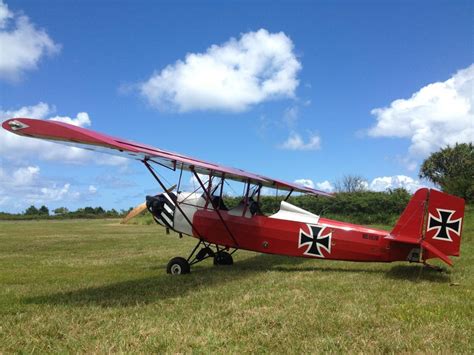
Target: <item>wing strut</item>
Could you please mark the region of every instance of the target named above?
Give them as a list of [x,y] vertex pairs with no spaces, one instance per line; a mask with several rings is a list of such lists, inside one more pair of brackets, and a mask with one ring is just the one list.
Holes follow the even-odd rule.
[[196,172],[194,168],[195,167],[191,167],[191,170],[199,183],[201,186],[207,197],[207,200],[212,203],[211,204],[214,210],[218,215],[221,221],[228,233],[231,238],[238,248],[239,245],[229,228],[223,218],[218,208],[219,207],[214,206],[211,201],[212,199],[210,195],[210,193],[208,189],[206,189],[199,176]]
[[291,195],[293,193],[294,189],[291,189],[285,198],[284,201],[287,201]]
[[[163,190],[165,194],[167,190],[167,189],[148,162],[148,159],[141,160],[147,168],[161,187]],[[201,235],[193,224],[188,217],[181,208],[179,203],[176,203],[176,206],[179,210],[183,216],[192,228],[193,230],[202,241],[202,235]]]

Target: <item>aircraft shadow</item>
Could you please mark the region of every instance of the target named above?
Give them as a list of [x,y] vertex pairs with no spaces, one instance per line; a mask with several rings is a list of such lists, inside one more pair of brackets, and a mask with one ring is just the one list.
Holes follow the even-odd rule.
[[398,280],[406,280],[414,282],[425,281],[440,283],[449,283],[451,280],[450,271],[440,271],[426,267],[423,265],[398,265],[393,267],[386,273],[386,277],[391,279]]
[[310,272],[359,273],[363,274],[374,273],[385,273],[387,278],[416,281],[423,280],[438,282],[449,282],[449,275],[432,270],[424,270],[420,273],[419,267],[407,266],[395,266],[387,272],[385,269],[355,268],[326,266],[319,264],[314,266],[298,266],[306,259],[264,254],[259,254],[243,260],[239,260],[231,267],[226,266],[212,267],[207,266],[193,269],[192,274],[175,277],[165,274],[144,278],[120,282],[102,286],[85,288],[66,292],[61,292],[49,295],[30,297],[23,299],[24,304],[43,304],[83,306],[96,305],[104,307],[133,306],[155,302],[161,300],[178,297],[215,285],[220,285],[249,277],[253,274],[264,271],[291,272]]
[[[248,277],[258,272],[272,270],[273,265],[282,265],[286,264],[295,265],[304,261],[297,258],[283,257],[274,255],[259,254],[246,259],[236,261],[233,266],[225,266],[213,267],[209,264],[213,261],[204,261],[207,265],[193,269],[191,274],[175,277],[165,274],[144,278],[120,282],[102,286],[85,288],[66,292],[61,292],[49,295],[23,298],[23,303],[32,304],[74,305],[79,306],[97,305],[105,307],[128,306],[134,306],[141,303],[149,303],[171,298],[179,297],[195,291],[217,285],[223,284]],[[161,265],[159,269],[164,269],[166,265]]]

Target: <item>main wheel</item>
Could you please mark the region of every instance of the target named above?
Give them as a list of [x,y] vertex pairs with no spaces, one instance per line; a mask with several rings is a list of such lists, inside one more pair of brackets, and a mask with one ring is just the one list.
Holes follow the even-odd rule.
[[232,265],[233,263],[233,259],[231,254],[227,252],[223,251],[219,251],[221,252],[216,253],[214,257],[214,265]]
[[190,266],[187,260],[181,257],[176,257],[172,259],[168,262],[167,269],[167,273],[170,274],[186,274],[190,273]]

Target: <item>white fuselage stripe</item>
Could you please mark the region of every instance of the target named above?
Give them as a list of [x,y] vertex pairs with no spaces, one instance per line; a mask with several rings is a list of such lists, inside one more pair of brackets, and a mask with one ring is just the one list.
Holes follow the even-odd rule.
[[173,212],[170,207],[166,204],[164,204],[164,207],[167,212],[172,216],[173,214]]
[[164,214],[162,212],[161,217],[165,220],[166,220],[167,223],[171,226],[173,226],[173,224],[171,220]]
[[172,200],[167,193],[163,193],[163,194],[172,205],[176,205],[175,204]]

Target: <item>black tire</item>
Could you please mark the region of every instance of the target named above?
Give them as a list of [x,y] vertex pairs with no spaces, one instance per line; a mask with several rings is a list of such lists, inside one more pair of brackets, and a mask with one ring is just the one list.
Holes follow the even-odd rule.
[[172,259],[168,262],[167,269],[167,273],[176,275],[181,274],[186,274],[190,273],[190,266],[187,260],[181,257],[176,257]]
[[233,265],[233,259],[231,254],[227,252],[223,251],[216,253],[214,257],[214,265]]

